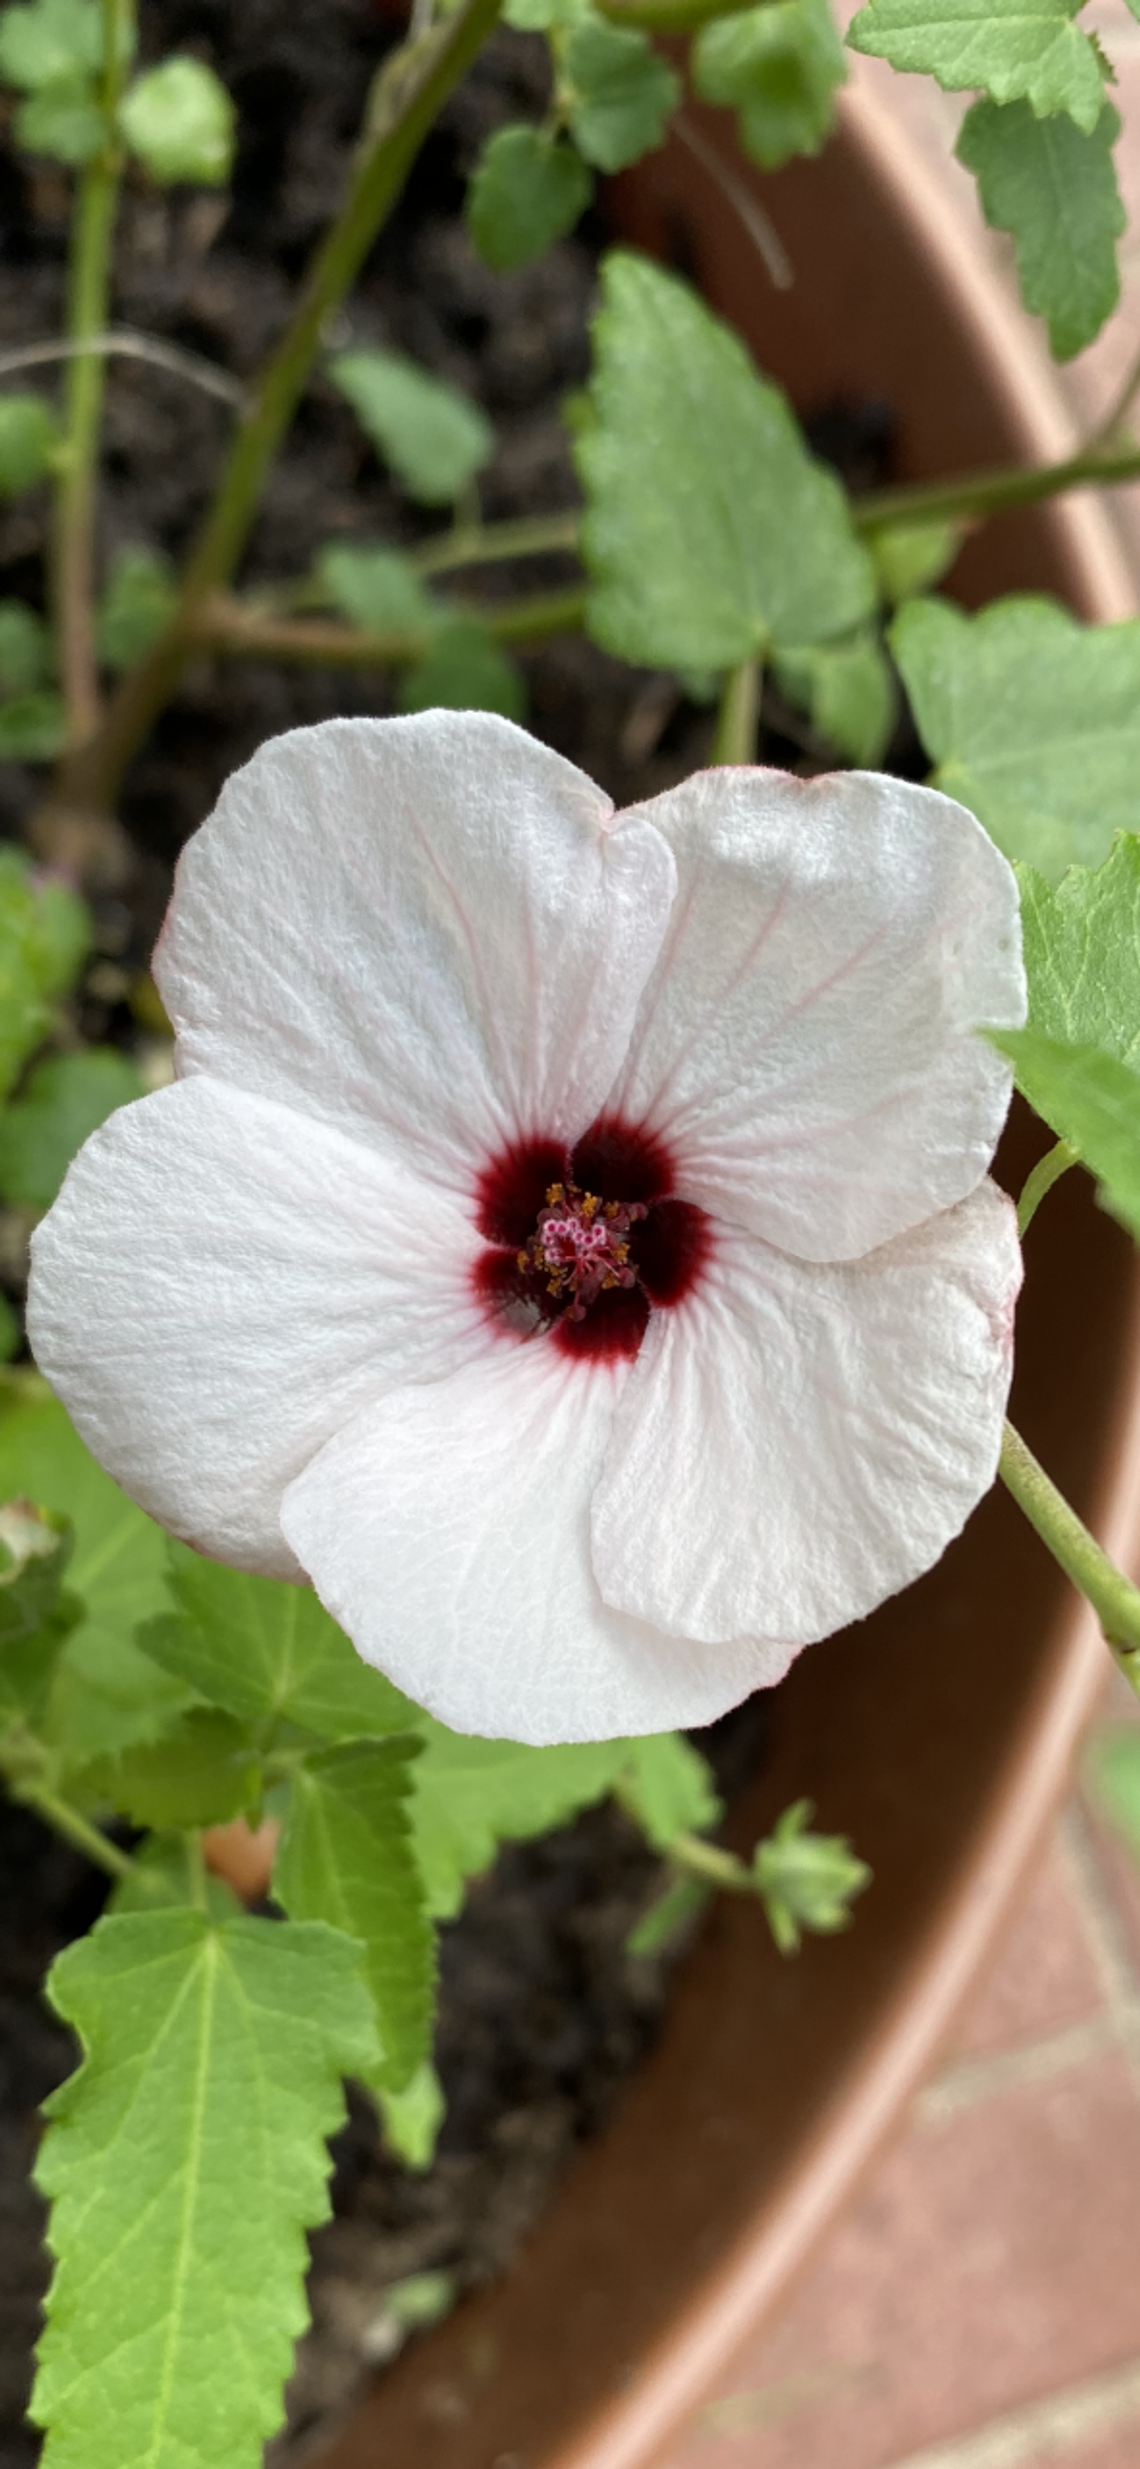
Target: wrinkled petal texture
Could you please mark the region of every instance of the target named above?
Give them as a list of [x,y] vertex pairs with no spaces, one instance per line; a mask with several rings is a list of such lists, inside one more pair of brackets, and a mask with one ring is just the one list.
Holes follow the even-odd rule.
[[332,721],[271,740],[227,785],[212,817],[185,850],[154,970],[178,1037],[179,1071],[203,1071],[310,1112],[448,1189],[469,1196],[476,1173],[494,1153],[532,1131],[571,1141],[595,1116],[623,1058],[637,1001],[659,950],[676,881],[672,857],[650,821],[612,821],[611,803],[583,774],[505,720],[489,714],[432,712],[392,721]]
[[90,1448],[135,1500],[166,1526],[216,1557],[267,1575],[300,1574],[279,1527],[282,1492],[301,1468],[362,1406],[410,1378],[435,1380],[493,1342],[473,1300],[469,1271],[478,1243],[460,1209],[367,1148],[286,1108],[198,1076],[120,1110],[84,1147],[34,1240],[28,1323],[36,1356]]
[[740,1229],[718,1227],[714,1256],[702,1285],[676,1312],[656,1314],[622,1393],[592,1519],[593,1566],[607,1602],[672,1634],[713,1641],[755,1631],[809,1644],[864,1614],[933,1565],[994,1479],[1012,1363],[1012,1324],[1021,1271],[1015,1211],[988,1181],[958,1206],[852,1264],[812,1267],[760,1244]]
[[1026,1014],[1016,885],[1012,870],[972,816],[938,792],[869,774],[845,774],[804,781],[759,768],[705,772],[636,810],[668,840],[678,862],[679,890],[658,964],[647,988],[610,1106],[662,1134],[676,1155],[678,1192],[806,1261],[852,1260],[966,1196],[986,1171],[1009,1104],[1011,1072],[976,1028],[1019,1024]]
[[453,1729],[537,1743],[618,1737],[707,1722],[757,1687],[781,1677],[791,1650],[744,1639],[714,1648],[674,1640],[604,1604],[590,1568],[589,1513],[625,1368],[572,1363],[538,1340],[509,1347],[433,1386],[408,1387],[363,1412],[326,1447],[286,1493],[281,1517],[286,1535],[325,1603],[362,1653]]

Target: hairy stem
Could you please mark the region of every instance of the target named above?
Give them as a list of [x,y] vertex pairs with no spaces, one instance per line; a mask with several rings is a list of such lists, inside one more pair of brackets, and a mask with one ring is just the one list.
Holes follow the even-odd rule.
[[[403,666],[423,655],[430,639],[422,631],[368,629],[329,620],[282,618],[218,593],[201,606],[193,638],[195,645],[229,654],[271,658],[302,665],[384,668]],[[456,602],[454,613],[484,626],[499,642],[538,642],[556,633],[579,629],[586,599],[581,588],[558,593],[534,594],[498,606]]]
[[327,320],[345,297],[388,214],[399,197],[412,163],[439,109],[472,61],[499,14],[500,0],[460,0],[460,5],[426,33],[404,43],[385,65],[374,87],[347,197],[311,264],[290,324],[255,388],[234,436],[217,491],[190,556],[177,611],[144,660],[126,677],[90,743],[65,762],[53,796],[58,804],[108,808],[113,802],[126,766],[168,697],[187,658],[203,603],[230,579],[245,547],[267,474],[308,377]]
[[1017,1206],[1018,1235],[1024,1235],[1040,1203],[1056,1181],[1078,1161],[1076,1152],[1064,1140],[1059,1140],[1038,1162],[1026,1179]]
[[1109,1558],[1037,1461],[1013,1426],[1006,1422],[998,1471],[1011,1494],[1061,1568],[1094,1609],[1117,1664],[1140,1696],[1140,1591]]
[[753,1874],[737,1856],[702,1837],[688,1832],[681,1832],[671,1838],[665,1855],[671,1864],[685,1873],[725,1891],[749,1894],[756,1894],[756,1882]]
[[712,763],[719,766],[750,765],[755,762],[761,691],[761,665],[754,659],[742,663],[728,673],[722,692],[711,758]]
[[85,1818],[69,1803],[52,1792],[48,1787],[30,1779],[23,1779],[13,1795],[30,1807],[60,1835],[98,1867],[119,1882],[132,1874],[134,1864],[130,1857]]
[[68,743],[76,746],[88,737],[98,718],[98,684],[94,637],[96,488],[105,370],[103,354],[84,348],[107,327],[113,242],[122,160],[115,124],[124,76],[133,46],[133,0],[102,0],[104,56],[101,96],[105,132],[102,150],[81,171],[76,192],[68,274],[66,324],[68,341],[78,349],[68,363],[64,389],[64,432],[54,511],[54,591],[60,674],[67,715]]
[[1078,486],[1120,484],[1140,477],[1140,446],[1130,443],[1111,448],[1093,446],[1057,463],[1027,468],[1006,467],[966,475],[947,482],[910,484],[861,496],[852,502],[852,518],[860,532],[872,532],[890,524],[979,519],[1004,511],[1031,506]]

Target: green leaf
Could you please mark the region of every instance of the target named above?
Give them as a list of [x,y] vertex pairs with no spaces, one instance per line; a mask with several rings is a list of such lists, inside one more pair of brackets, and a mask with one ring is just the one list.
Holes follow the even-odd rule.
[[11,1362],[22,1346],[23,1335],[19,1317],[6,1296],[0,1293],[0,1362]]
[[418,1710],[386,1679],[364,1663],[310,1588],[240,1572],[208,1559],[179,1542],[168,1543],[163,1564],[177,1613],[146,1622],[138,1643],[169,1674],[214,1705],[247,1722],[281,1721],[335,1742],[381,1736],[405,1730],[420,1720]]
[[629,1761],[631,1744],[623,1741],[539,1748],[454,1734],[428,1716],[419,1717],[425,1747],[412,1772],[412,1818],[417,1855],[432,1916],[448,1919],[460,1908],[466,1879],[490,1867],[501,1842],[526,1839],[564,1823],[581,1809],[604,1797]]
[[19,88],[29,92],[65,80],[94,75],[100,68],[103,56],[103,30],[100,0],[37,0],[37,4],[12,6],[0,14],[0,76]]
[[626,1745],[626,1760],[620,1783],[623,1804],[635,1815],[650,1844],[663,1851],[681,1833],[701,1833],[715,1826],[723,1811],[707,1762],[679,1733],[668,1733],[631,1740]]
[[991,1042],[1012,1060],[1018,1086],[1034,1108],[1098,1179],[1104,1201],[1135,1238],[1140,1241],[1140,1074],[1094,1045],[1063,1043],[1032,1028],[1019,1031],[990,1032]]
[[20,761],[48,761],[61,751],[66,734],[66,717],[61,697],[53,691],[45,690],[17,696],[0,705],[0,757]]
[[677,76],[640,31],[616,26],[591,13],[571,28],[561,61],[569,89],[567,97],[570,129],[581,154],[601,170],[612,173],[631,164],[662,142],[668,119],[680,98],[681,88]]
[[977,179],[987,223],[1014,236],[1020,291],[1026,307],[1047,320],[1051,351],[1058,360],[1070,359],[1091,343],[1119,302],[1120,286],[1116,245],[1127,220],[1117,184],[1112,149],[1122,124],[1113,106],[1106,102],[1093,131],[1085,133],[1064,113],[1041,121],[1023,100],[1002,106],[982,98],[966,114],[957,143],[956,154]]
[[419,2172],[427,2170],[432,2164],[439,2132],[446,2112],[445,2098],[434,2066],[426,2059],[418,2067],[406,2087],[398,2092],[389,2091],[382,2084],[373,2086],[380,2112],[385,2142],[406,2168]]
[[119,124],[128,147],[152,177],[160,183],[225,184],[231,173],[235,139],[235,108],[226,88],[206,64],[190,56],[172,56],[139,77],[127,91],[119,107]]
[[998,105],[1024,99],[1040,117],[1065,112],[1087,133],[1095,128],[1104,100],[1102,59],[1094,42],[1071,23],[1081,0],[868,0],[852,21],[846,38],[853,49],[889,60],[896,69],[928,72],[948,91],[980,87]]
[[497,130],[484,147],[468,190],[465,215],[473,242],[485,262],[495,271],[505,272],[525,264],[571,230],[593,197],[594,179],[579,153],[571,146],[530,125],[510,125]]
[[66,1641],[57,1670],[46,1725],[49,1738],[69,1763],[77,1767],[132,1743],[156,1739],[188,1702],[189,1691],[161,1671],[131,1643],[135,1626],[165,1604],[166,1539],[161,1529],[135,1507],[89,1454],[57,1400],[51,1399],[15,1406],[0,1414],[0,1498],[19,1492],[72,1520],[76,1536],[68,1583],[83,1605],[83,1616]]
[[375,448],[410,495],[426,505],[447,505],[458,497],[493,453],[495,432],[478,406],[401,354],[374,350],[353,350],[338,354],[330,363],[329,375],[350,403]]
[[22,695],[40,686],[50,671],[51,659],[50,636],[43,620],[23,603],[16,600],[0,600],[0,687],[7,695]]
[[1029,993],[1029,1027],[1067,1045],[1093,1045],[1140,1070],[1140,837],[1120,833],[1107,860],[1096,870],[1073,868],[1055,890],[1028,866],[1018,867],[1025,962]]
[[357,1742],[319,1752],[297,1768],[291,1783],[288,1815],[274,1871],[273,1893],[293,1920],[323,1920],[363,1943],[365,1974],[375,2006],[382,2060],[373,2078],[393,2093],[406,2090],[429,2054],[435,1994],[435,1945],[413,1847],[407,1807],[411,1764],[419,1742],[405,1739]]
[[0,1100],[7,1096],[25,1061],[42,1040],[50,1024],[53,1001],[67,990],[80,966],[90,940],[90,920],[84,904],[74,893],[49,882],[39,882],[23,852],[0,844]]
[[948,522],[904,522],[886,524],[864,535],[883,598],[893,607],[931,589],[953,564],[961,544],[962,533],[959,524]]
[[41,1062],[30,1075],[25,1092],[0,1118],[0,1194],[9,1204],[43,1210],[54,1200],[68,1166],[82,1144],[118,1107],[144,1094],[138,1068],[117,1049],[96,1047]]
[[504,21],[517,30],[527,32],[547,32],[571,28],[590,13],[590,0],[505,0],[503,11]]
[[892,673],[877,637],[868,631],[842,644],[818,646],[778,653],[774,665],[778,681],[791,700],[809,713],[813,728],[841,754],[857,765],[877,767],[891,738],[896,718],[896,694]]
[[122,552],[115,562],[96,614],[96,646],[101,663],[115,672],[133,666],[153,644],[169,618],[178,598],[169,561],[155,550],[140,548]]
[[400,684],[400,708],[406,712],[436,708],[489,710],[520,722],[525,716],[528,701],[525,680],[518,666],[483,627],[471,621],[457,619],[443,624],[423,657],[406,670]]
[[247,1808],[259,1784],[259,1763],[247,1730],[230,1716],[214,1708],[191,1707],[158,1741],[126,1748],[118,1757],[100,1759],[82,1772],[74,1788],[84,1802],[98,1801],[129,1817],[135,1825],[164,1831],[191,1829],[226,1822]]
[[108,1918],[59,1958],[48,1981],[53,2004],[84,2042],[85,2062],[47,2105],[51,2123],[37,2162],[36,2182],[53,2203],[49,2242],[57,2259],[32,2411],[48,2432],[43,2469],[258,2469],[263,2445],[277,2427],[294,2338],[304,2326],[305,2229],[328,2217],[326,2139],[343,2121],[342,2072],[367,2073],[375,2063],[375,2040],[356,1948],[326,1928],[237,1918],[220,1925],[195,1912],[173,1910]]
[[322,587],[335,607],[360,628],[427,637],[441,624],[441,614],[411,563],[405,558],[389,550],[336,544],[323,548],[317,561],[317,574]]
[[783,1812],[770,1837],[755,1847],[752,1870],[776,1942],[782,1953],[796,1952],[803,1932],[834,1935],[849,1924],[851,1902],[871,1881],[871,1869],[851,1851],[847,1837],[814,1835],[809,1829],[813,1810],[810,1800],[800,1800]]
[[736,107],[742,145],[764,169],[775,169],[792,156],[814,156],[820,151],[833,125],[835,94],[847,75],[843,47],[827,0],[766,0],[766,5],[736,13],[702,27],[693,48],[693,80],[696,91],[710,102]]
[[43,1719],[62,1642],[79,1615],[79,1606],[61,1590],[74,1539],[67,1521],[18,1498],[0,1507],[0,1728],[14,1718],[36,1728]]
[[[37,482],[50,471],[60,434],[55,416],[40,396],[32,393],[1,393],[0,398],[0,496],[14,497]],[[5,676],[4,682],[14,687],[19,683],[32,684],[32,679],[19,680]],[[18,604],[4,602],[6,609]]]
[[14,117],[13,132],[17,144],[32,154],[49,156],[73,168],[81,167],[102,150],[106,137],[103,117],[87,79],[65,78],[39,88],[24,101]]
[[996,602],[976,617],[934,601],[913,603],[896,618],[890,636],[922,740],[936,765],[935,784],[973,810],[1008,857],[1026,859],[1052,881],[1071,863],[1095,865],[1107,854],[1115,831],[1135,824],[1140,753],[1140,621],[1087,626],[1044,598],[1018,597]]
[[200,1850],[192,1850],[192,1839],[185,1833],[158,1834],[148,1837],[133,1854],[131,1872],[114,1887],[107,1909],[114,1913],[131,1913],[170,1909],[200,1908],[203,1891],[209,1916],[220,1921],[237,1915],[242,1908],[229,1886],[206,1870],[203,1878]]
[[655,1898],[630,1931],[625,1942],[625,1952],[634,1957],[653,1957],[665,1951],[708,1904],[712,1888],[690,1876],[678,1876]]
[[783,395],[757,376],[741,341],[680,282],[633,253],[615,252],[603,265],[603,305],[596,321],[591,425],[576,439],[576,458],[587,496],[582,545],[591,576],[588,629],[602,646],[631,661],[686,672],[728,668],[779,643],[805,644],[851,632],[872,610],[876,592],[869,558],[852,530],[842,490],[832,475],[810,459]]
[[1134,1856],[1140,1856],[1140,1733],[1132,1723],[1099,1728],[1087,1743],[1084,1760],[1087,1783],[1093,1799]]

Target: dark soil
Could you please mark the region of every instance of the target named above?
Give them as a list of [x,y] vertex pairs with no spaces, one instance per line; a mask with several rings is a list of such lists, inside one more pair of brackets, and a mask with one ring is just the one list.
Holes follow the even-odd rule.
[[[439,2060],[450,2106],[433,2170],[414,2178],[380,2154],[369,2109],[357,2103],[336,2148],[335,2219],[315,2240],[314,2335],[303,2347],[292,2397],[293,2434],[273,2454],[281,2465],[394,2343],[383,2292],[412,2273],[444,2269],[460,2291],[504,2269],[576,2144],[595,2129],[658,2026],[668,1965],[628,1959],[623,1941],[654,1884],[654,1862],[619,1815],[602,1808],[542,1842],[507,1853],[444,1937]],[[132,190],[125,204],[114,320],[178,341],[247,379],[281,329],[297,275],[338,198],[367,80],[395,37],[392,20],[366,0],[142,0],[144,56],[189,47],[215,64],[238,102],[242,143],[229,195]],[[484,135],[506,117],[541,113],[547,80],[545,48],[537,39],[499,34],[432,136],[334,338],[398,346],[484,403],[500,442],[480,490],[487,518],[553,510],[576,500],[561,400],[587,375],[587,323],[604,229],[597,221],[515,276],[493,277],[474,256],[460,218],[464,180]],[[227,776],[269,734],[332,714],[391,709],[386,679],[203,660],[190,672],[131,775],[124,809],[138,855],[125,892],[96,902],[98,951],[85,988],[80,1025],[91,1038],[134,1037],[126,991],[148,958],[176,852]],[[19,2421],[45,2264],[38,2200],[27,2185],[38,2103],[74,2062],[69,2036],[38,2001],[37,1985],[54,1951],[95,1918],[101,1882],[24,1811],[0,1807],[0,2018],[0,2469],[31,2469],[38,2441]],[[570,636],[527,657],[531,725],[624,802],[656,792],[705,760],[711,720],[668,679],[630,670]],[[231,417],[214,399],[152,368],[118,360],[109,369],[103,555],[138,544],[180,554],[200,512]],[[244,579],[302,576],[321,543],[337,536],[411,542],[437,527],[391,489],[341,400],[318,373],[270,483]],[[0,347],[59,332],[68,187],[61,172],[0,155]],[[34,496],[0,511],[0,597],[41,598],[47,506]],[[819,450],[869,482],[886,475],[890,424],[878,409],[826,411],[817,428]],[[778,703],[765,704],[767,759],[817,767],[821,754]],[[0,763],[0,832],[17,833],[38,781],[25,766]],[[714,1728],[720,1759],[746,1768],[756,1754],[756,1706]],[[556,560],[498,573],[495,589],[555,586],[569,571]],[[15,1289],[23,1229],[0,1226],[0,1277]]]

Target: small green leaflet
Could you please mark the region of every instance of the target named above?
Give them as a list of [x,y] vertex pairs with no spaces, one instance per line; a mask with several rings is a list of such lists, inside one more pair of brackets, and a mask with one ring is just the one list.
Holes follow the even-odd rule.
[[208,1916],[219,1921],[236,1916],[242,1909],[235,1895],[221,1879],[202,1869],[200,1846],[192,1850],[192,1839],[185,1831],[174,1834],[151,1834],[133,1851],[131,1872],[115,1886],[107,1908],[112,1913],[129,1913],[200,1906],[204,1890]]
[[812,156],[820,152],[834,121],[835,94],[847,75],[843,47],[827,0],[767,0],[765,5],[712,21],[699,31],[693,49],[693,80],[696,91],[711,102],[737,108],[742,146],[765,169],[775,169],[793,155]]
[[814,1805],[805,1798],[786,1808],[769,1837],[755,1846],[753,1873],[777,1947],[786,1955],[797,1952],[803,1932],[834,1934],[849,1926],[851,1902],[870,1884],[872,1872],[852,1850],[846,1836],[825,1836],[809,1831]]
[[404,672],[400,687],[400,708],[406,712],[436,708],[495,711],[518,722],[525,717],[528,697],[525,678],[520,668],[480,624],[458,618],[442,624],[424,655]]
[[593,195],[593,175],[575,148],[530,125],[510,125],[495,132],[483,149],[468,191],[465,216],[474,244],[487,265],[497,272],[507,272],[530,261],[573,228]]
[[1025,961],[1029,993],[1029,1027],[1067,1045],[1093,1045],[1140,1071],[1140,837],[1121,833],[1106,861],[1096,870],[1070,869],[1055,890],[1028,866],[1018,867]]
[[406,1729],[420,1720],[417,1709],[387,1680],[364,1663],[310,1588],[238,1572],[171,1541],[162,1564],[177,1611],[148,1622],[138,1639],[148,1658],[207,1701],[247,1723],[278,1719],[334,1742],[382,1736]]
[[69,1164],[85,1140],[118,1107],[144,1094],[138,1067],[117,1049],[92,1047],[76,1053],[50,1057],[34,1068],[20,1097],[11,1103],[0,1119],[0,1196],[9,1204],[43,1211],[55,1199]]
[[[44,621],[20,601],[0,599],[0,687],[6,694],[23,694],[40,687],[50,673],[51,661],[50,635]],[[0,463],[2,467],[3,443],[0,434]]]
[[966,114],[955,149],[961,162],[976,175],[987,222],[1014,237],[1020,289],[1026,308],[1046,318],[1052,355],[1063,361],[1090,344],[1117,305],[1120,291],[1116,244],[1127,222],[1117,183],[1112,148],[1120,130],[1120,116],[1107,101],[1092,132],[1084,132],[1064,113],[1040,121],[1024,100],[1001,106],[982,98]]
[[0,755],[7,759],[31,762],[49,761],[62,750],[66,735],[66,715],[62,699],[54,690],[46,689],[21,694],[0,705]]
[[103,58],[103,27],[100,0],[36,0],[36,5],[15,5],[0,14],[0,76],[26,92],[98,72]]
[[962,538],[960,526],[952,522],[897,522],[868,532],[865,537],[883,599],[893,607],[921,593],[929,591],[942,577],[955,560]]
[[868,631],[842,643],[777,653],[774,665],[777,680],[791,700],[809,713],[813,729],[849,761],[862,766],[877,767],[891,738],[896,716],[896,692],[892,673],[876,635]]
[[412,1771],[412,1818],[417,1856],[432,1916],[450,1918],[461,1906],[465,1880],[490,1868],[501,1842],[526,1839],[567,1821],[581,1809],[604,1797],[627,1762],[630,1745],[624,1741],[539,1748],[454,1734],[423,1715],[418,1719],[425,1746]]
[[[51,467],[60,434],[56,420],[49,406],[37,395],[29,393],[0,394],[0,496],[15,497],[43,477]],[[20,605],[6,602],[5,609]],[[27,684],[39,681],[26,679]]]
[[380,2111],[385,2142],[407,2168],[417,2171],[428,2169],[433,2161],[438,2136],[446,2111],[445,2095],[433,2065],[426,2059],[420,2065],[406,2087],[398,2093],[387,2091],[382,2084],[373,2087]]
[[703,673],[732,666],[779,643],[802,645],[850,633],[872,611],[876,594],[871,562],[852,529],[840,484],[809,457],[794,418],[778,390],[758,377],[741,342],[686,286],[642,257],[615,251],[603,264],[603,304],[595,323],[591,418],[576,440],[576,458],[587,497],[582,546],[591,577],[588,630],[604,648],[648,666]]
[[139,77],[131,86],[119,107],[119,124],[128,147],[156,182],[219,185],[228,180],[233,162],[236,111],[227,90],[206,63],[189,56],[172,56]]
[[569,124],[574,140],[586,161],[611,174],[629,165],[662,142],[668,119],[682,93],[677,76],[640,31],[614,26],[591,12],[572,27],[562,50],[562,65],[568,85]]
[[292,1920],[324,1920],[363,1944],[365,1974],[374,2002],[383,2060],[369,2078],[395,2094],[405,2090],[429,2056],[435,1992],[435,1946],[413,1850],[407,1808],[411,1765],[419,1743],[406,1739],[352,1743],[318,1753],[299,1766],[291,1783],[288,1815],[274,1871],[273,1892]]
[[0,1101],[8,1096],[22,1067],[44,1037],[51,1022],[53,1001],[65,992],[85,956],[90,936],[90,920],[83,902],[59,885],[35,886],[29,862],[16,848],[0,846]]
[[1013,1032],[990,1032],[991,1041],[1013,1061],[1017,1084],[1032,1106],[1099,1180],[1107,1206],[1140,1241],[1140,1074],[1093,1044],[1064,1044],[1031,1028]]
[[90,161],[104,147],[106,132],[103,117],[87,79],[69,78],[41,86],[24,100],[13,119],[13,134],[17,145],[32,154],[49,156],[75,169]]
[[336,543],[327,545],[318,556],[316,572],[319,583],[333,605],[358,627],[426,639],[440,624],[442,615],[409,560],[387,549]]
[[85,2062],[47,2105],[51,2123],[37,2162],[37,2183],[53,2204],[49,2241],[57,2258],[33,2404],[34,2420],[48,2430],[42,2469],[258,2469],[264,2443],[277,2429],[295,2336],[305,2327],[305,2229],[328,2217],[326,2139],[343,2121],[342,2073],[369,2074],[378,2062],[375,2036],[356,1946],[324,1927],[238,1918],[219,1925],[195,1911],[162,1910],[107,1918],[59,1958],[48,1981],[52,2002],[82,2038]]
[[329,364],[329,377],[351,404],[372,443],[410,495],[426,505],[447,505],[459,496],[490,457],[494,447],[494,431],[478,406],[401,354],[375,350],[353,350],[337,354]]
[[627,1741],[621,1781],[621,1800],[636,1817],[652,1847],[664,1851],[679,1834],[706,1832],[717,1824],[723,1810],[705,1759],[678,1733],[645,1736]]
[[161,632],[177,601],[173,572],[168,561],[156,551],[142,547],[122,552],[113,567],[96,614],[96,645],[101,663],[115,671],[125,670],[142,657]]
[[999,105],[1023,99],[1041,116],[1065,112],[1088,134],[1097,126],[1104,98],[1104,69],[1096,44],[1072,23],[1081,0],[868,0],[852,21],[846,38],[854,50],[887,59],[896,69],[930,72],[947,91],[979,88]]
[[135,1744],[114,1757],[101,1759],[79,1775],[72,1787],[75,1797],[107,1804],[139,1826],[166,1831],[201,1827],[226,1822],[248,1807],[259,1785],[259,1763],[246,1728],[216,1708],[192,1707],[168,1728],[160,1742]]
[[60,1649],[81,1608],[61,1590],[73,1542],[69,1522],[49,1512],[40,1512],[18,1498],[0,1507],[0,1734],[13,1719],[36,1728],[46,1707]]
[[891,640],[923,743],[935,763],[935,784],[971,808],[1008,856],[1027,860],[1054,882],[1070,864],[1096,865],[1107,853],[1115,832],[1135,825],[1140,767],[1140,620],[1086,626],[1046,599],[1018,596],[994,603],[979,616],[969,616],[937,601],[916,601],[894,621]]

